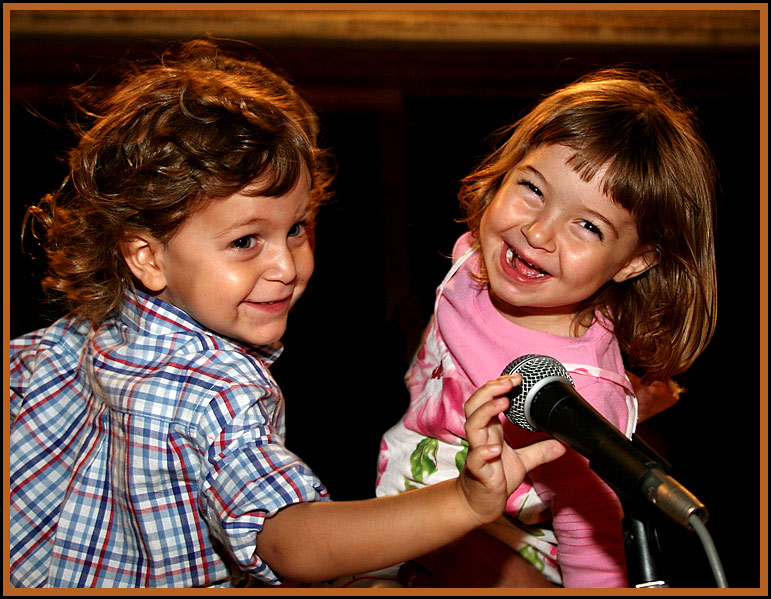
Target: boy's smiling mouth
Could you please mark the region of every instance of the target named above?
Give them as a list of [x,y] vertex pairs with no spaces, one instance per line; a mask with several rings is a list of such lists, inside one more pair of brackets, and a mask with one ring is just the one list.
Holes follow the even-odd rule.
[[291,299],[291,295],[284,298],[275,300],[265,301],[247,301],[246,304],[267,312],[279,312],[285,308]]

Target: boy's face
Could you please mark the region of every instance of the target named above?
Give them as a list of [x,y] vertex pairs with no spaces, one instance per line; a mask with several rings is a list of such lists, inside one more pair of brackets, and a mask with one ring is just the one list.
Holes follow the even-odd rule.
[[479,237],[490,284],[491,296],[497,308],[509,319],[525,327],[568,336],[573,317],[583,302],[610,281],[621,282],[645,271],[651,254],[640,250],[634,216],[604,194],[600,185],[602,170],[589,181],[583,181],[567,162],[576,150],[560,145],[539,146],[527,155],[510,172],[481,219]]
[[160,247],[154,257],[165,278],[165,286],[159,297],[183,310],[208,329],[248,345],[265,345],[279,340],[285,332],[289,311],[303,293],[314,268],[313,253],[309,237],[309,188],[307,175],[301,178],[293,190],[283,196],[273,197],[245,195],[239,192],[227,198],[214,200],[188,218],[167,244]]

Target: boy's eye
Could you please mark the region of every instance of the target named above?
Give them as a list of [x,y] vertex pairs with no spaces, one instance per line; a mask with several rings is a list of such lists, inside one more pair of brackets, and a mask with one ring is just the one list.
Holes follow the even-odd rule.
[[231,247],[238,249],[250,249],[256,244],[256,240],[254,235],[248,235],[242,237],[235,240],[231,243]]
[[291,227],[288,233],[288,237],[297,237],[303,234],[305,230],[306,226],[305,220],[301,222],[297,223]]

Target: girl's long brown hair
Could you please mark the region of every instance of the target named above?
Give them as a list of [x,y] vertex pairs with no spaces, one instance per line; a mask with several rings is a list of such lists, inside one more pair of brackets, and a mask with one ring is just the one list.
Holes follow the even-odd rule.
[[507,173],[530,152],[541,145],[562,144],[576,150],[570,165],[588,182],[604,164],[609,166],[602,182],[604,192],[635,217],[641,247],[651,247],[658,253],[658,264],[637,278],[621,283],[610,282],[586,301],[574,324],[589,324],[598,310],[612,322],[628,367],[644,370],[643,380],[666,379],[686,370],[711,340],[716,322],[716,269],[714,243],[716,172],[711,155],[699,133],[694,115],[656,74],[614,68],[596,72],[546,97],[530,113],[502,132],[505,142],[462,182],[460,197],[464,218],[474,236],[478,235],[480,218],[500,187]]

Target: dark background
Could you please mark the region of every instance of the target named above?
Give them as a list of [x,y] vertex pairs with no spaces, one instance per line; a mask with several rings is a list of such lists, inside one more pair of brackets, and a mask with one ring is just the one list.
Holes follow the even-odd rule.
[[[392,43],[279,43],[252,39],[263,62],[287,75],[321,113],[322,142],[339,161],[335,200],[320,214],[316,274],[290,320],[284,355],[274,368],[287,400],[288,444],[314,469],[338,500],[373,496],[379,438],[401,415],[409,401],[401,379],[432,309],[434,290],[444,275],[454,240],[464,229],[456,223],[458,183],[490,149],[488,135],[517,119],[541,96],[596,67],[629,63],[666,72],[679,92],[695,106],[720,170],[722,190],[718,208],[719,321],[713,344],[679,382],[689,390],[677,405],[641,426],[639,433],[674,464],[674,476],[709,507],[709,527],[732,587],[756,587],[760,585],[761,537],[766,540],[766,503],[761,503],[759,450],[767,426],[759,416],[760,389],[754,358],[761,350],[756,328],[760,242],[758,220],[761,197],[758,156],[765,157],[765,129],[760,129],[760,46],[616,44],[616,45]],[[106,67],[125,57],[146,58],[166,46],[172,38],[75,34],[48,35],[13,33],[11,37],[10,172],[11,184],[10,211],[10,338],[54,319],[39,303],[39,262],[19,254],[18,229],[24,208],[58,185],[66,170],[59,159],[73,140],[66,128],[66,86],[94,76],[108,79]],[[664,522],[660,530],[665,569],[675,587],[711,587],[715,583],[695,534]]]

